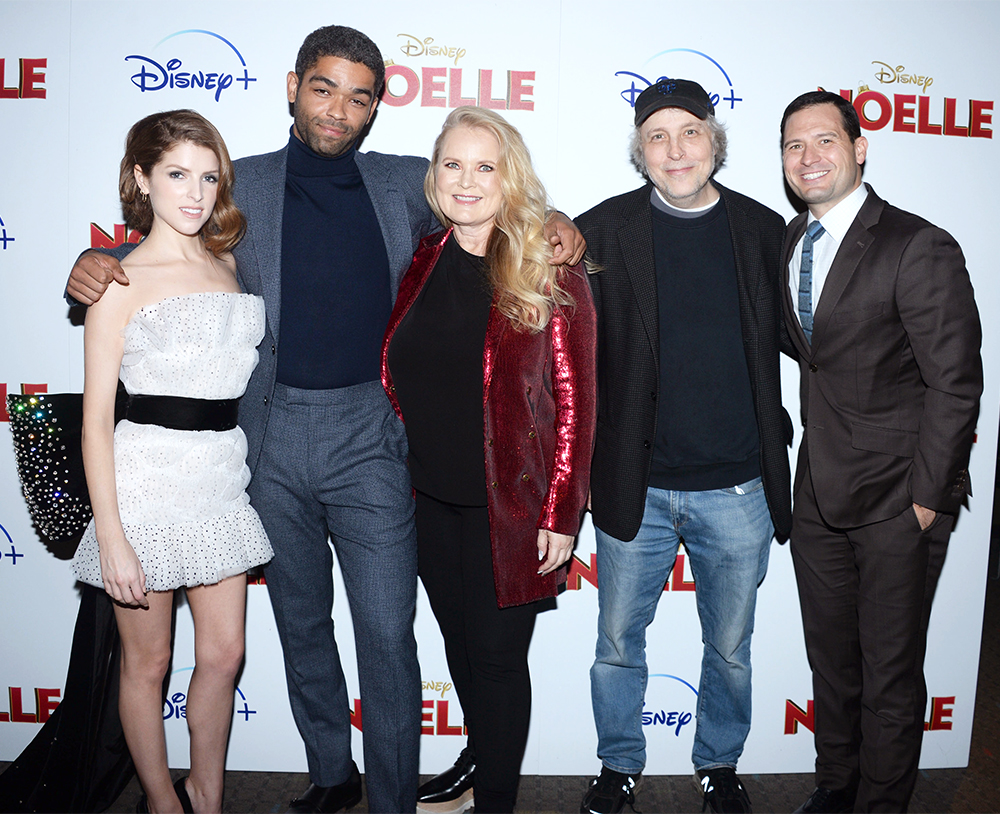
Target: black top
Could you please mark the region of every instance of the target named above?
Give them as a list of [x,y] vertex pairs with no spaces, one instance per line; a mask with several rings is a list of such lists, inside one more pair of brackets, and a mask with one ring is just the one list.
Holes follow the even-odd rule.
[[278,348],[277,381],[290,386],[311,389],[329,389],[380,380],[381,346],[392,305],[388,256],[377,217],[355,161],[355,149],[333,159],[316,154],[293,134],[289,140],[282,223],[280,343]]
[[735,263],[727,211],[721,198],[711,209],[691,218],[690,213],[673,214],[652,191],[651,207],[659,315],[659,391],[656,437],[654,443],[649,486],[688,492],[731,487],[760,475],[758,432],[742,338]]
[[424,286],[395,331],[386,356],[407,432],[411,478],[414,488],[442,501],[467,506],[487,506],[484,442],[483,379],[483,355],[492,296],[481,258],[465,252],[451,235]]

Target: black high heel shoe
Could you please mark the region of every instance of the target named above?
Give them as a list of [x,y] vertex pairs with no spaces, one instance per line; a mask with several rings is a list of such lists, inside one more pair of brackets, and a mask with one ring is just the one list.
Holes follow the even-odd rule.
[[[174,782],[174,789],[181,804],[182,810],[186,814],[193,814],[193,807],[189,796],[186,790],[185,782],[187,775]],[[136,814],[150,814],[147,795],[142,794],[137,802],[136,809]]]
[[193,814],[193,807],[189,796],[186,790],[185,782],[188,776],[183,776],[174,783],[174,789],[181,804],[182,810],[186,814]]

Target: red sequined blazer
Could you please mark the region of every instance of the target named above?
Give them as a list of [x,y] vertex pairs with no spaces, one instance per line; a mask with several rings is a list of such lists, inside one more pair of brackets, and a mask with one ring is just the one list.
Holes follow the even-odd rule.
[[[567,576],[566,566],[545,576],[538,576],[537,531],[542,528],[566,535],[577,535],[587,499],[596,419],[596,319],[590,291],[580,266],[566,271],[560,283],[576,302],[568,316],[556,311],[545,330],[538,333],[519,332],[493,307],[490,312],[483,356],[484,446],[494,577],[499,608],[518,605],[555,595]],[[387,348],[395,331],[429,277],[450,234],[450,230],[423,239],[401,284],[382,348],[382,382],[397,415],[402,416],[386,361]]]

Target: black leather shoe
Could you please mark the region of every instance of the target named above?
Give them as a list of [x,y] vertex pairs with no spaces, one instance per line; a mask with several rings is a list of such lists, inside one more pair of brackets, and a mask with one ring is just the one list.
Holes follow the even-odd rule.
[[420,786],[417,791],[417,804],[450,802],[458,799],[473,787],[475,764],[475,757],[471,749],[466,747],[461,753],[453,766]]
[[835,790],[821,787],[817,787],[805,803],[795,810],[795,814],[834,814],[853,811],[856,794],[845,789]]
[[347,781],[334,787],[324,787],[311,784],[301,796],[292,800],[287,812],[297,814],[331,814],[349,809],[361,801],[362,793],[362,784],[357,765],[352,763],[352,771]]

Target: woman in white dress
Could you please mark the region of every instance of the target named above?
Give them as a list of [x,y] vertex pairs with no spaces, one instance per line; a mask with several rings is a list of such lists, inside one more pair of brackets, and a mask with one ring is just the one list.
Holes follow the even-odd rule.
[[[241,292],[231,251],[243,232],[245,220],[231,199],[233,168],[222,138],[208,121],[190,110],[149,115],[131,128],[121,166],[120,191],[126,222],[148,236],[123,262],[130,284],[113,283],[86,318],[83,454],[94,517],[72,563],[79,579],[103,587],[113,599],[122,646],[119,710],[126,739],[145,793],[137,810],[221,812],[225,755],[232,712],[235,678],[243,658],[247,569],[269,560],[273,554],[257,515],[247,504],[246,438],[236,424],[236,404],[257,361],[256,347],[264,333],[263,301]],[[162,714],[162,686],[170,660],[173,590],[185,586],[195,625],[196,663],[186,698],[192,772],[173,785],[168,770]],[[114,427],[115,394],[120,376],[131,396],[126,419]]]

